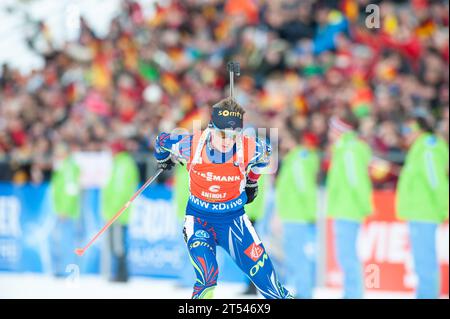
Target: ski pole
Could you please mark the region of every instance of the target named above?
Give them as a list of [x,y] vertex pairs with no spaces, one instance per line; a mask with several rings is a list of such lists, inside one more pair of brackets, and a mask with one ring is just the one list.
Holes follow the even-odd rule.
[[145,184],[139,189],[121,209],[112,217],[94,237],[89,241],[87,245],[82,248],[76,248],[74,252],[79,256],[82,256],[89,247],[94,243],[96,239],[108,229],[131,204],[164,170],[161,167],[160,169],[158,169],[154,176],[153,176],[147,180]]

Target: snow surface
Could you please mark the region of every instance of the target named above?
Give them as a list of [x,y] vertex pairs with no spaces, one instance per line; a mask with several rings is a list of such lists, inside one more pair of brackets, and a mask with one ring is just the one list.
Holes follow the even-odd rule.
[[[36,298],[49,299],[78,299],[83,298],[92,299],[190,299],[191,288],[181,288],[175,280],[134,277],[127,283],[111,283],[98,276],[90,276],[84,275],[78,278],[55,278],[43,275],[30,273],[23,274],[0,272],[0,299],[13,299],[17,298],[32,299]],[[242,294],[245,289],[245,284],[225,283],[219,283],[215,291],[215,298],[226,299],[246,299],[261,298],[261,296],[249,296]],[[367,299],[412,299],[414,294],[377,291],[365,293]],[[325,288],[316,288],[313,298],[320,299],[338,299],[341,295],[340,290]]]

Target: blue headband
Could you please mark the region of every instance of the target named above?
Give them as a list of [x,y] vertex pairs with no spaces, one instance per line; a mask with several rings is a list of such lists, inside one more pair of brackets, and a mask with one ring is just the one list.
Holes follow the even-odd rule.
[[236,111],[231,111],[221,108],[213,108],[212,117],[212,123],[215,128],[222,129],[243,129],[243,113]]

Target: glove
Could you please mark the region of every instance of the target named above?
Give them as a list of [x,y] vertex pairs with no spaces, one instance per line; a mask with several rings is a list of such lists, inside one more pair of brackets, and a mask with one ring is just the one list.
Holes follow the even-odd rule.
[[245,190],[247,197],[247,202],[246,204],[253,202],[256,197],[258,193],[258,185],[257,181],[248,180],[246,186],[245,185]]
[[170,155],[166,158],[161,160],[157,160],[158,166],[157,164],[158,169],[162,169],[167,171],[172,169],[175,164],[172,160],[171,156]]
[[173,144],[169,134],[165,133],[162,133],[157,136],[155,143],[155,146],[154,155],[158,161],[165,161],[170,153],[168,150],[170,150]]
[[157,161],[158,165],[158,169],[168,170],[172,169],[172,168],[175,164],[172,160],[171,155],[169,151],[167,151],[167,147],[171,147],[170,141],[170,135],[166,133],[161,133],[156,139],[155,144],[155,148],[154,155]]

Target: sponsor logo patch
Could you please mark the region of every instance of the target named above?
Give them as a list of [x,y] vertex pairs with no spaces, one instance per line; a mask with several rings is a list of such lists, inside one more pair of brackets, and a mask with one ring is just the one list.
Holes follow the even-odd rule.
[[209,191],[215,193],[216,193],[220,190],[220,186],[218,185],[213,185],[209,187]]
[[198,230],[195,232],[195,236],[201,238],[210,238],[210,235],[204,230]]
[[247,256],[255,262],[261,257],[264,252],[264,250],[261,246],[257,245],[254,242],[244,251]]
[[250,276],[253,277],[260,271],[260,269],[264,267],[265,266],[265,262],[268,258],[268,255],[265,253],[264,253],[262,258],[259,260],[257,262],[250,270]]
[[239,175],[224,176],[218,175],[213,174],[215,173],[209,172],[201,172],[194,169],[192,169],[192,173],[193,173],[203,178],[207,181],[212,182],[236,182],[241,181],[241,176]]
[[207,248],[215,254],[214,248],[206,242],[201,241],[197,240],[198,241],[195,241],[189,245],[189,249],[193,249],[199,247],[205,247]]
[[225,117],[232,116],[232,117],[236,117],[241,119],[242,118],[242,114],[238,112],[233,111],[223,110],[222,112],[222,110],[218,112],[218,115]]

